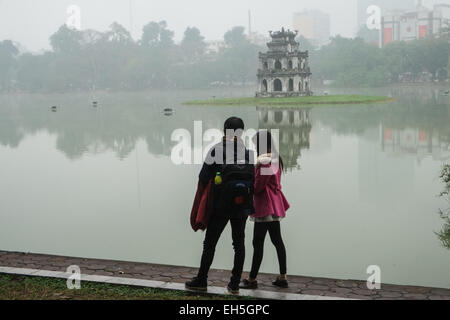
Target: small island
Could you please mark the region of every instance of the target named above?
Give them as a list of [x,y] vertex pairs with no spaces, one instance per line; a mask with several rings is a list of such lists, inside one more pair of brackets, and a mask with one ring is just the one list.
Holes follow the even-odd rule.
[[384,96],[347,95],[330,95],[326,96],[308,96],[286,97],[274,97],[264,98],[254,97],[232,98],[227,98],[203,100],[196,100],[184,102],[185,105],[210,106],[284,106],[282,107],[289,106],[295,107],[309,105],[331,105],[354,104],[364,104],[391,101],[394,99]]
[[267,45],[269,50],[265,53],[259,53],[259,68],[257,74],[257,80],[258,86],[255,97],[231,98],[223,98],[217,99],[188,101],[184,103],[185,105],[216,106],[260,106],[264,105],[277,106],[300,106],[309,105],[362,104],[388,101],[393,99],[382,96],[346,95],[332,95],[314,96],[311,86],[311,71],[309,65],[309,51],[300,51],[300,45],[295,39],[297,31],[285,30],[283,27],[281,31],[274,32],[270,32],[271,41]]

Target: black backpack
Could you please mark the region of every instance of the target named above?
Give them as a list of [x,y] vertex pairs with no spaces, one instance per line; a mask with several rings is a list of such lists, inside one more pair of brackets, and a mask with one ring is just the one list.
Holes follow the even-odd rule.
[[253,203],[254,187],[254,166],[251,164],[245,163],[247,164],[225,164],[221,166],[221,172],[222,183],[215,186],[219,193],[218,202],[218,207],[224,210],[233,212],[242,211],[246,211],[252,214],[254,209]]

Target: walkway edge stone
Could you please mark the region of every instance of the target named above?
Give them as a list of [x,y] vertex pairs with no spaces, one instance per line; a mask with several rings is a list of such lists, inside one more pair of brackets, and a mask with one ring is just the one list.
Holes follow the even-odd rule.
[[[91,275],[81,274],[81,281],[135,286],[152,288],[191,292],[185,288],[183,284],[179,283],[167,282],[130,278],[115,277],[96,275]],[[275,292],[260,290],[240,290],[239,296],[244,297],[251,297],[263,299],[284,300],[353,300],[350,299],[334,297],[309,295]],[[28,276],[34,276],[67,279],[73,274],[57,271],[34,269],[23,268],[3,267],[0,266],[0,273]],[[229,295],[226,289],[222,287],[209,286],[207,294],[222,295]]]
[[[69,267],[78,267],[84,281],[94,281],[115,284],[124,284],[176,290],[185,290],[184,283],[197,275],[199,269],[186,266],[167,265],[144,262],[111,260],[104,259],[61,256],[45,254],[4,251],[0,250],[0,265],[2,269],[11,273],[25,274],[47,277],[68,277],[67,271]],[[415,285],[382,283],[379,289],[369,289],[366,280],[348,279],[337,279],[297,275],[289,275],[289,287],[284,289],[273,286],[272,282],[277,275],[266,273],[259,273],[258,278],[259,285],[258,290],[242,290],[241,295],[265,299],[287,299],[291,300],[304,299],[311,300],[326,299],[337,300],[338,298],[370,300],[424,300],[435,299],[450,300],[450,288],[427,287]],[[222,269],[210,269],[208,280],[210,293],[219,295],[228,294],[225,288],[228,284],[231,271]],[[445,279],[441,279],[443,287],[449,286]],[[248,272],[244,272],[242,278],[248,277]]]

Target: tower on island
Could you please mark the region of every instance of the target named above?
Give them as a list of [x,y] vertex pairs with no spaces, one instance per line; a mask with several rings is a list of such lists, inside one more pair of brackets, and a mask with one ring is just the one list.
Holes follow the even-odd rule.
[[258,88],[257,97],[279,97],[308,96],[313,94],[310,87],[310,80],[311,74],[308,60],[309,54],[307,50],[303,52],[299,50],[299,43],[294,40],[298,32],[289,30],[285,31],[283,27],[281,31],[269,32],[272,39],[267,45],[269,50],[265,53],[259,53]]

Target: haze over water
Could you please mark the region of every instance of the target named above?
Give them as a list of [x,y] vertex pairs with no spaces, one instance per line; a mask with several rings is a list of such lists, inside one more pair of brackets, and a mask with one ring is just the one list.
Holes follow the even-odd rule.
[[[194,107],[181,105],[184,100],[213,97],[253,95],[254,87],[239,89],[192,91],[150,91],[138,93],[95,93],[100,106],[93,108],[90,94],[5,94],[0,96],[0,195],[0,250],[7,250],[136,261],[199,267],[203,233],[194,234],[188,223],[200,165],[173,165],[170,156],[172,147],[171,134],[175,129],[186,128],[193,134],[194,121],[203,120],[203,130],[222,127],[224,119],[232,115],[241,116],[249,129],[280,127],[281,153],[288,168],[283,179],[283,189],[292,206],[282,224],[288,255],[288,274],[349,279],[367,279],[366,268],[370,265],[380,265],[382,283],[409,284],[450,288],[450,256],[448,248],[443,247],[436,233],[444,226],[437,210],[449,205],[438,197],[444,186],[438,178],[443,164],[450,159],[450,101],[439,89],[422,87],[370,90],[366,94],[392,94],[397,100],[386,104],[305,108],[297,110],[254,107]],[[217,248],[213,268],[231,269],[232,253],[229,226]],[[278,273],[275,251],[268,240],[261,271]],[[247,256],[245,269],[249,270],[253,224],[248,222],[246,236]],[[175,109],[172,117],[162,114],[166,106]],[[57,113],[50,110],[51,105],[58,105]],[[362,90],[341,90],[353,93]]]

